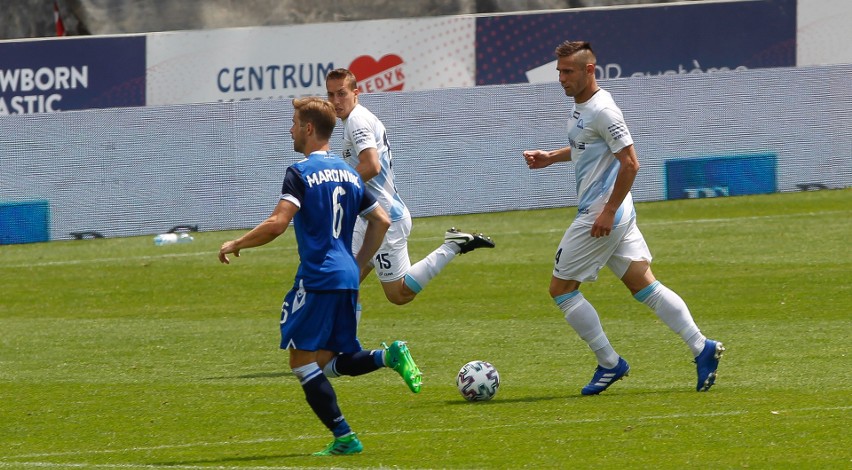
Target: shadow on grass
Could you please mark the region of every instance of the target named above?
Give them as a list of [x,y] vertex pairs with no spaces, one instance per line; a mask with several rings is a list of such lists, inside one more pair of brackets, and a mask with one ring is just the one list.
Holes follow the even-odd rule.
[[195,465],[212,464],[234,462],[241,462],[264,461],[274,459],[309,457],[309,454],[301,454],[294,453],[290,454],[262,455],[237,457],[226,457],[214,459],[202,459],[175,461],[153,462],[149,463],[150,466],[164,466],[162,467],[189,465]]
[[209,377],[204,378],[201,380],[216,380],[239,379],[271,378],[276,378],[289,376],[293,375],[292,371],[279,371],[277,372],[262,372],[247,374],[231,376],[227,376]]
[[547,396],[545,397],[524,397],[505,399],[496,398],[491,400],[483,401],[477,401],[473,402],[465,400],[461,397],[457,400],[449,400],[445,401],[445,404],[450,405],[458,405],[495,406],[502,404],[523,403],[529,403],[553,400],[562,400],[568,398],[573,398],[575,397],[557,396]]
[[570,394],[558,396],[543,396],[533,397],[501,398],[498,397],[491,400],[471,402],[467,401],[460,397],[456,400],[447,400],[443,403],[450,405],[497,406],[501,404],[526,403],[530,403],[557,400],[573,401],[574,400],[606,400],[609,396],[612,400],[627,398],[634,396],[650,395],[663,396],[669,395],[700,394],[693,389],[685,388],[673,388],[662,390],[634,390],[610,391],[604,394],[586,396],[579,394]]

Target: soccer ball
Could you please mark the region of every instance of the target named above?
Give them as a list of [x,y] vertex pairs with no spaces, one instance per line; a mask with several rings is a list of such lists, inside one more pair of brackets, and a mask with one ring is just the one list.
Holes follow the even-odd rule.
[[459,391],[466,400],[471,401],[486,401],[492,399],[498,391],[500,380],[498,372],[492,364],[484,361],[475,360],[469,362],[462,367],[457,376],[456,383]]

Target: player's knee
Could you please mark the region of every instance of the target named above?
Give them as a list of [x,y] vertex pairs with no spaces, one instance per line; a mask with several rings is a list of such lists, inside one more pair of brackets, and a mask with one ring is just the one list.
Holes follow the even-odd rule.
[[570,281],[558,280],[554,278],[549,287],[549,293],[552,298],[556,298],[562,295],[575,291],[579,289],[580,283],[576,281]]
[[551,285],[549,289],[549,293],[550,297],[555,298],[564,293],[560,290],[562,289],[557,289],[553,286]]
[[387,299],[392,303],[396,305],[404,305],[410,302],[414,299],[415,295],[406,296],[404,293],[397,292],[395,293],[386,293]]
[[401,279],[397,282],[383,284],[384,291],[387,299],[392,303],[396,305],[404,305],[412,301],[416,297],[416,293],[409,288]]

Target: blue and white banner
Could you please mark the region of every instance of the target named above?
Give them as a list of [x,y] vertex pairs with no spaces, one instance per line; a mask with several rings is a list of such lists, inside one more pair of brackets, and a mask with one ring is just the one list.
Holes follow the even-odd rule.
[[756,155],[739,155],[712,157],[695,157],[667,159],[665,163],[666,183],[666,199],[682,199],[720,197],[759,194],[769,194],[777,192],[777,157],[773,154],[758,154]]
[[326,96],[325,75],[334,68],[348,68],[355,74],[361,91],[366,93],[474,86],[474,19],[467,17],[440,17],[268,27],[163,33],[153,33],[148,36],[148,72],[147,87],[148,105],[263,99],[288,99],[298,96],[313,95]]
[[145,36],[128,36],[115,38],[62,38],[57,40],[15,41],[0,43],[0,115],[41,113],[96,108],[142,106],[146,105],[145,88],[146,71],[145,60]]
[[796,0],[755,0],[738,2],[684,4],[680,5],[587,10],[482,17],[477,19],[476,84],[481,85],[557,81],[554,51],[557,45],[566,40],[582,40],[591,42],[598,58],[597,76],[600,80],[641,76],[706,73],[720,71],[796,65]]
[[345,67],[355,71],[363,92],[414,91],[498,84],[556,82],[554,47],[565,40],[590,40],[598,55],[598,79],[662,75],[702,74],[731,70],[846,63],[852,61],[852,29],[846,27],[852,19],[852,3],[847,0],[772,0],[708,1],[672,4],[565,10],[494,16],[459,16],[169,32],[97,38],[56,38],[0,42],[0,115],[37,113],[80,109],[278,98],[325,94],[323,78],[331,68]]

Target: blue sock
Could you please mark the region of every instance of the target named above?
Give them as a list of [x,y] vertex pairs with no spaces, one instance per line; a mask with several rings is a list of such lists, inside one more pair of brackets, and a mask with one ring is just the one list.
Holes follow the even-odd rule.
[[307,365],[292,369],[294,373],[299,379],[308,403],[321,422],[333,433],[335,437],[340,437],[350,433],[351,429],[338,406],[336,395],[329,381],[315,362]]

